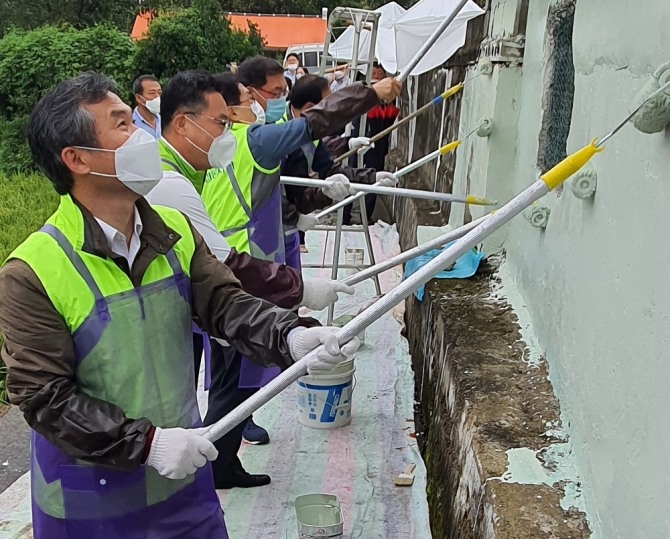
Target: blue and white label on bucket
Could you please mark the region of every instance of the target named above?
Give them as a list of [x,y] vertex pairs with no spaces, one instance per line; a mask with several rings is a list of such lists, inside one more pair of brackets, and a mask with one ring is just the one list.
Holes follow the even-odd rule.
[[[304,391],[299,394],[299,405],[302,410],[306,411],[310,420],[325,423],[334,423],[338,415],[338,412],[347,413],[342,408],[341,404],[349,403],[351,394],[352,383],[348,382],[343,384],[326,386],[307,384],[298,380],[298,384]],[[320,417],[317,415],[320,411]]]

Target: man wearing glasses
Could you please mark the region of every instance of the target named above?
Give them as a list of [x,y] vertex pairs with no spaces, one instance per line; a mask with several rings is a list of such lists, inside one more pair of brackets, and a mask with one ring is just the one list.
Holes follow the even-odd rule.
[[[239,83],[230,73],[216,77],[234,123],[231,129],[237,148],[231,164],[223,167],[221,163],[208,172],[202,192],[202,200],[215,226],[237,251],[250,253],[253,257],[275,262],[284,262],[284,235],[281,212],[281,187],[279,181],[280,164],[284,157],[317,139],[338,133],[349,121],[373,108],[382,100],[394,99],[400,93],[401,84],[389,78],[371,88],[361,85],[353,85],[337,95],[330,96],[298,118],[282,124],[274,124],[285,114],[287,90],[283,67],[269,58],[255,57],[244,61],[238,68]],[[209,415],[225,415],[250,394],[266,384],[278,374],[278,370],[265,368],[237,355],[228,347],[223,351],[229,365],[225,373],[216,372],[224,365],[220,362],[212,362],[212,389],[210,393],[210,410],[206,424],[213,418]],[[340,200],[349,195],[349,179],[341,174],[328,178],[333,185],[324,182],[324,193],[333,200]],[[258,444],[269,443],[269,434],[249,418],[244,428],[243,436],[245,441]],[[222,465],[222,457],[213,464],[216,486],[229,485],[229,469]],[[217,386],[230,388],[232,377],[237,390],[218,391]],[[220,393],[220,397],[212,407],[212,391]],[[218,348],[214,342],[211,349]]]

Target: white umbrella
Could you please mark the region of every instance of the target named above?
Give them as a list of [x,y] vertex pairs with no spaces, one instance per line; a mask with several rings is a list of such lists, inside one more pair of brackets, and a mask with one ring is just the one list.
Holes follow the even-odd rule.
[[[407,65],[443,20],[454,12],[458,6],[460,0],[422,0],[395,20],[384,24],[395,31],[395,64],[384,65],[389,72],[397,72]],[[486,12],[471,0],[469,0],[446,30],[412,71],[410,75],[419,75],[442,65],[461,47],[465,44],[467,25],[468,21]]]
[[[395,33],[390,24],[407,11],[395,2],[391,2],[375,10],[380,15],[375,57],[388,70],[387,66],[395,65]],[[329,48],[330,55],[340,60],[348,61],[352,59],[355,29],[350,25]],[[369,30],[362,30],[360,38],[358,62],[368,62],[369,56],[371,34]]]

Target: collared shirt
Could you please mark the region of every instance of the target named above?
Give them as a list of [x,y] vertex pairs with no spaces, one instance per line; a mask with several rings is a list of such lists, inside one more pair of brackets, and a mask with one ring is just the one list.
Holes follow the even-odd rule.
[[[161,205],[179,210],[187,216],[195,228],[202,236],[210,250],[219,260],[225,262],[230,254],[231,249],[225,238],[216,228],[204,206],[201,197],[192,183],[181,172],[166,170],[161,181],[153,188],[145,198],[153,205]],[[195,170],[179,153],[176,149],[165,140],[161,139],[160,143],[168,147],[180,159],[174,164],[189,167],[184,173]]]
[[153,136],[158,140],[161,136],[161,123],[160,116],[154,116],[155,122],[155,128],[149,124],[139,112],[138,107],[134,108],[132,116],[132,120],[135,126],[144,130]]
[[113,253],[126,259],[128,263],[129,268],[132,268],[133,263],[139,251],[141,243],[140,237],[143,227],[140,215],[137,207],[135,207],[134,218],[134,228],[129,244],[125,235],[104,221],[96,217],[94,218],[101,227],[110,250]]
[[[72,457],[84,456],[91,462],[123,469],[132,469],[140,465],[151,424],[147,419],[128,418],[120,407],[113,403],[91,398],[78,385],[76,373],[77,363],[71,331],[30,266],[20,259],[10,259],[0,270],[0,327],[5,339],[0,351],[7,370],[6,388],[11,401],[20,407],[30,425],[50,442]],[[295,313],[275,307],[243,292],[229,268],[210,254],[201,236],[192,228],[194,250],[188,274],[191,293],[190,298],[194,319],[212,336],[226,339],[244,355],[262,364],[287,368],[292,364],[286,339],[290,330],[300,325],[316,325],[312,320],[299,320]],[[158,256],[167,254],[181,238],[141,197],[136,203],[143,225],[141,247],[132,269],[127,272],[133,287],[139,288],[150,265]],[[103,231],[89,211],[80,206],[84,236],[81,251],[90,256],[119,259],[110,249]],[[135,350],[128,350],[119,342],[119,353],[142,353]],[[160,339],[160,335],[146,334],[148,346],[151,339]]]

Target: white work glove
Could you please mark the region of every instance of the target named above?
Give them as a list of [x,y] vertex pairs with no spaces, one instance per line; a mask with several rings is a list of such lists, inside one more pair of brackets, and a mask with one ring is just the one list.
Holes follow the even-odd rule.
[[352,151],[356,150],[359,155],[363,155],[376,146],[374,144],[369,137],[351,137],[348,142],[349,149]]
[[302,300],[300,306],[306,307],[315,311],[319,311],[327,307],[338,300],[338,293],[341,292],[349,295],[353,295],[354,289],[347,285],[328,279],[317,279],[304,280],[304,290]]
[[146,464],[156,469],[159,474],[168,478],[178,480],[195,473],[197,469],[203,467],[209,461],[216,460],[218,452],[214,445],[203,436],[205,428],[188,429],[178,428],[162,428],[156,427]]
[[395,187],[399,180],[395,175],[389,172],[380,171],[376,173],[376,184],[383,187]]
[[319,220],[316,217],[316,213],[311,213],[309,214],[299,214],[298,221],[296,227],[301,231],[305,232],[313,229],[320,224]]
[[329,198],[337,202],[338,202],[346,198],[350,195],[350,180],[343,174],[336,174],[325,179],[325,182],[331,182],[322,188],[322,192]]
[[331,327],[318,327],[306,328],[300,327],[291,331],[288,338],[289,351],[296,362],[319,346],[324,344],[324,348],[308,366],[308,374],[317,374],[332,371],[337,365],[349,359],[361,346],[360,340],[355,337],[340,348],[335,333],[341,328]]

